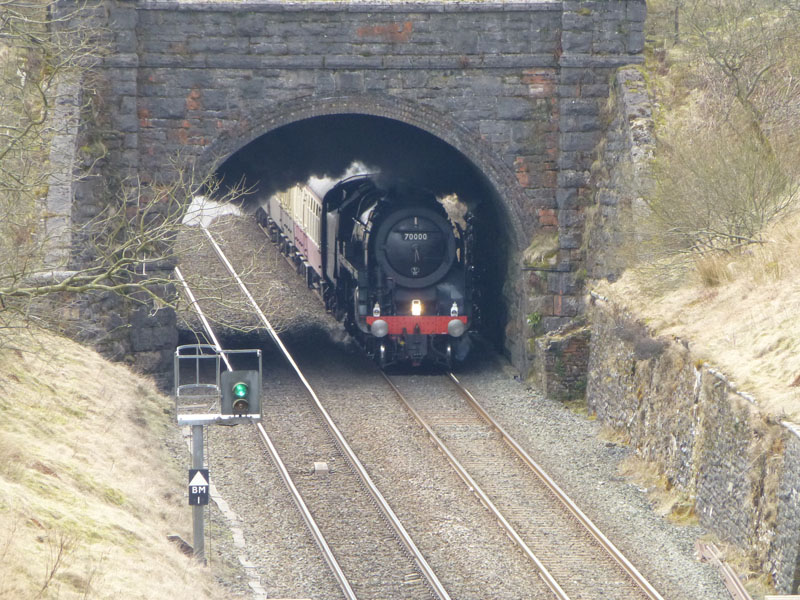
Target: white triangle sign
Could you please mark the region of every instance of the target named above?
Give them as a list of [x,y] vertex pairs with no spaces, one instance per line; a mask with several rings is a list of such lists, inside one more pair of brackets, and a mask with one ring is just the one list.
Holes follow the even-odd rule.
[[199,470],[192,479],[189,484],[189,486],[194,486],[198,487],[210,485],[203,475]]

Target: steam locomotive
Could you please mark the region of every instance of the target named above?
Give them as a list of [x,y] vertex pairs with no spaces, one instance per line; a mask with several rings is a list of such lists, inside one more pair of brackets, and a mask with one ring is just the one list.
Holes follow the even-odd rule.
[[468,218],[463,225],[453,222],[442,205],[430,191],[398,182],[385,187],[372,175],[360,175],[340,181],[329,189],[302,185],[274,195],[257,212],[257,218],[285,253],[295,259],[309,286],[317,290],[329,311],[345,324],[348,331],[381,366],[404,361],[415,365],[430,362],[451,366],[466,357],[470,347],[468,332],[473,324],[472,272],[471,266],[472,229]]

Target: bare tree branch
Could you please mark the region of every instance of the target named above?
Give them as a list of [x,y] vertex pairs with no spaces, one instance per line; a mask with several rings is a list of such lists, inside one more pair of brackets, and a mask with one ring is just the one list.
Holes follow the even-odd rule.
[[[102,194],[100,213],[83,224],[71,220],[70,214],[62,216],[72,244],[72,257],[69,264],[57,264],[47,257],[54,235],[44,223],[55,216],[46,212],[44,199],[55,182],[70,184],[78,177],[94,176],[94,166],[107,155],[101,140],[92,141],[91,156],[82,161],[80,175],[73,175],[74,169],[52,164],[50,151],[52,140],[68,126],[54,118],[57,88],[64,81],[83,87],[85,102],[76,109],[88,113],[96,108],[91,105],[96,63],[107,52],[103,41],[108,32],[96,26],[92,6],[85,2],[65,3],[52,0],[0,0],[0,151],[0,330],[34,319],[39,322],[48,316],[40,301],[53,297],[63,304],[82,294],[116,295],[126,303],[157,309],[167,306],[176,307],[181,298],[175,293],[171,272],[178,259],[175,242],[192,199],[197,193],[216,193],[220,201],[233,200],[244,191],[237,187],[221,195],[213,178],[197,173],[176,156],[171,182],[144,185],[141,181],[124,181],[110,185]],[[194,281],[193,286],[217,296],[219,290]]]

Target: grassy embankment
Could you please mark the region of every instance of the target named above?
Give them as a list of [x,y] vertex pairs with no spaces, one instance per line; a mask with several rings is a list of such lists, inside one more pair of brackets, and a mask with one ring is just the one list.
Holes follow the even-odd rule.
[[[779,3],[764,2],[760,13],[756,4],[726,0],[707,5],[688,5],[668,0],[648,0],[646,75],[655,106],[655,131],[658,143],[654,169],[663,213],[686,218],[685,222],[667,221],[661,227],[687,230],[710,214],[717,220],[711,224],[723,229],[736,223],[754,243],[722,245],[715,250],[668,255],[668,247],[661,260],[629,269],[618,283],[600,286],[603,293],[642,318],[658,335],[677,336],[688,341],[695,356],[722,370],[741,391],[752,394],[766,413],[800,423],[800,256],[800,194],[797,189],[800,160],[796,122],[800,121],[795,82],[800,68],[794,40],[799,39],[796,28],[783,22],[796,16]],[[761,219],[760,211],[768,212],[786,200],[787,207],[774,219]],[[736,86],[744,82],[751,86],[746,95]],[[642,248],[632,247],[631,255],[641,254]],[[744,225],[767,223],[764,229]],[[740,204],[728,201],[738,194]],[[686,207],[684,215],[673,206]],[[753,164],[772,168],[754,169]]]
[[191,541],[190,513],[183,494],[186,485],[185,474],[164,444],[170,428],[170,400],[156,390],[152,383],[72,342],[43,333],[10,341],[4,332],[4,346],[0,351],[0,594],[0,598],[19,599],[50,598],[169,598],[173,599],[219,597],[209,572],[165,538],[174,532]]
[[656,334],[679,337],[690,342],[690,348],[697,357],[722,370],[740,389],[753,395],[767,412],[800,423],[800,278],[800,216],[795,215],[769,230],[765,243],[746,253],[699,264],[697,269],[688,271],[682,284],[675,288],[662,289],[652,285],[652,273],[630,270],[614,285],[603,284],[600,289],[618,303],[641,317]]

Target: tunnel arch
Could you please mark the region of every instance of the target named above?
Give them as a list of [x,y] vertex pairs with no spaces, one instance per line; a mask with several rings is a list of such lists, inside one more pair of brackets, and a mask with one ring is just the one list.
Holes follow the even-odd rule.
[[248,118],[240,120],[234,128],[225,130],[209,145],[198,159],[198,165],[203,172],[214,171],[249,144],[283,127],[318,117],[355,116],[379,117],[417,128],[450,146],[456,152],[463,156],[485,179],[493,191],[500,224],[507,233],[510,253],[515,255],[527,245],[524,210],[525,194],[515,175],[489,144],[477,134],[449,116],[426,105],[385,95],[360,95],[323,98],[303,99],[277,106],[268,106],[252,112]]
[[[526,230],[525,192],[511,169],[503,163],[495,149],[475,132],[447,115],[423,105],[385,95],[307,99],[262,110],[239,122],[235,128],[222,132],[197,160],[202,172],[216,171],[234,175],[230,181],[237,181],[236,172],[225,171],[226,166],[241,160],[249,161],[239,173],[251,173],[260,165],[269,165],[275,149],[283,143],[288,147],[309,132],[309,124],[340,122],[344,120],[391,123],[392,131],[407,142],[413,138],[419,148],[429,144],[431,148],[438,148],[453,160],[454,173],[472,175],[462,187],[479,203],[473,213],[476,217],[476,303],[480,308],[478,330],[500,350],[507,349],[508,326],[520,319],[518,302],[509,296],[509,283],[513,287],[518,279],[518,258],[526,245],[529,234]],[[317,172],[305,171],[291,174],[284,183],[285,187],[272,187],[271,181],[258,191],[256,198],[287,187]],[[308,159],[294,154],[280,161],[288,168]],[[335,139],[329,130],[323,140]],[[437,196],[444,190],[429,187]],[[342,133],[337,127],[332,127],[333,133]],[[328,172],[329,177],[341,174]],[[465,201],[473,208],[468,196]],[[459,198],[466,199],[459,190]],[[399,155],[404,156],[401,146]]]

